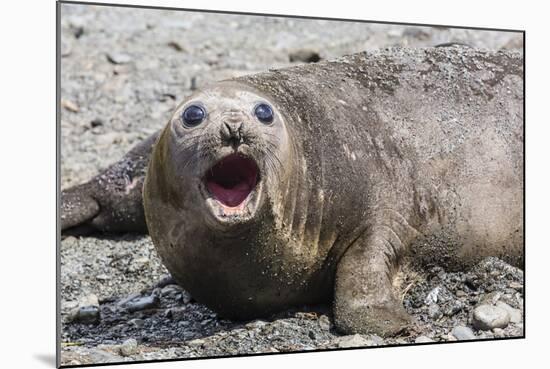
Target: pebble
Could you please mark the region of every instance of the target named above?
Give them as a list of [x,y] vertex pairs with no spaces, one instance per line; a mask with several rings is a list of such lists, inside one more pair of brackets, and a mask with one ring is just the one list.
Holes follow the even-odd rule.
[[138,347],[137,340],[133,338],[130,338],[123,342],[121,346],[119,348],[120,354],[123,356],[130,356],[138,352]]
[[327,331],[330,330],[331,324],[330,319],[325,315],[321,315],[318,320],[318,325],[319,323],[320,328]]
[[430,338],[426,336],[422,335],[420,336],[419,336],[415,339],[415,343],[426,343],[433,342],[435,341]]
[[169,285],[175,285],[176,283],[175,279],[170,275],[165,275],[153,286],[156,288],[163,288]]
[[129,324],[133,326],[133,327],[140,328],[144,326],[145,322],[143,319],[134,318],[136,319],[131,319],[129,322]]
[[193,339],[195,340],[188,341],[187,344],[188,346],[195,347],[204,345],[206,341],[203,339]]
[[490,305],[495,305],[502,295],[500,292],[496,292],[496,291],[485,295],[480,299],[480,303],[479,305],[487,304]]
[[426,305],[430,305],[438,302],[438,296],[441,289],[439,286],[437,286],[429,292],[424,301],[424,302]]
[[111,52],[106,55],[109,62],[113,64],[126,64],[132,61],[132,59],[130,55],[123,53]]
[[175,41],[171,41],[167,43],[168,46],[175,50],[179,52],[185,52],[186,50],[179,42]]
[[496,306],[503,309],[507,311],[510,317],[510,322],[513,323],[519,323],[522,321],[522,317],[521,310],[517,309],[516,309],[505,303],[501,301],[496,302]]
[[66,248],[77,247],[79,243],[77,238],[73,236],[68,236],[63,239],[62,238],[61,245],[64,250]]
[[81,298],[79,302],[78,307],[72,310],[67,319],[70,322],[77,322],[87,324],[92,324],[100,322],[100,313],[98,297],[94,294],[90,294]]
[[124,139],[122,135],[120,133],[116,132],[109,132],[104,134],[98,135],[98,140],[97,138],[98,143],[102,145],[107,146],[114,144],[121,143]]
[[467,293],[462,290],[457,290],[455,296],[461,298],[459,297],[463,297],[467,296]]
[[375,345],[380,345],[384,344],[384,339],[381,337],[377,335],[371,335],[370,337],[370,341],[371,339]]
[[100,118],[94,118],[90,123],[91,127],[93,128],[103,126],[104,124],[103,120]]
[[121,361],[121,357],[110,352],[104,350],[98,349],[90,349],[88,353],[89,358],[92,363],[100,363],[119,362]]
[[61,99],[61,106],[65,109],[71,112],[75,112],[75,113],[79,111],[79,108],[77,104],[69,100],[63,99]]
[[447,316],[451,316],[455,315],[463,309],[464,305],[460,300],[454,300],[454,301],[448,304],[445,309],[444,314]]
[[504,337],[505,335],[505,333],[503,329],[499,328],[495,328],[494,330],[493,328],[493,333],[495,337],[500,338]]
[[336,339],[336,345],[340,348],[363,347],[370,346],[374,345],[374,342],[365,338],[358,334],[354,334],[356,335],[351,335],[340,337]]
[[129,302],[141,296],[141,294],[139,293],[134,293],[127,296],[127,297],[120,300],[117,304],[119,306],[123,306],[127,304]]
[[166,297],[170,296],[174,296],[181,293],[181,289],[178,286],[174,285],[168,285],[164,287],[163,287],[160,292],[161,296]]
[[509,283],[509,288],[511,288],[521,292],[522,290],[523,292],[523,284],[513,281]]
[[296,62],[313,63],[317,62],[321,60],[321,58],[318,52],[314,50],[308,49],[299,49],[301,50],[296,50],[290,53],[289,56],[289,61],[292,62]]
[[476,337],[474,333],[469,327],[463,326],[457,326],[452,329],[451,333],[456,339],[461,340],[468,340],[475,339]]
[[155,295],[146,296],[137,298],[126,303],[125,308],[130,312],[134,312],[154,308],[159,306],[159,297]]
[[260,320],[255,320],[257,321],[253,321],[246,324],[245,327],[248,329],[260,329],[267,325],[268,323],[264,321]]
[[436,320],[442,317],[443,314],[442,313],[439,306],[436,304],[430,304],[428,308],[428,315],[432,320]]
[[503,308],[487,304],[483,304],[476,307],[473,312],[472,323],[475,328],[481,330],[491,330],[495,328],[505,328],[509,324],[510,320],[510,316],[508,312]]

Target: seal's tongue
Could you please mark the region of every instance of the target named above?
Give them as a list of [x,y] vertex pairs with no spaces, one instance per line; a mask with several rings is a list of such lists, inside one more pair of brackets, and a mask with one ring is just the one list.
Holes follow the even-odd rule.
[[242,203],[247,197],[257,184],[258,174],[258,169],[254,161],[248,158],[236,154],[232,154],[221,160],[208,171],[205,179],[208,190],[216,200],[226,206],[235,207]]

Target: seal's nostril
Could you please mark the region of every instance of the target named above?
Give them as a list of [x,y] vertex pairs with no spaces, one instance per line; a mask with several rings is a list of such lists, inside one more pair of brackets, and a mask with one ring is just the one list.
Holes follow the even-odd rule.
[[234,123],[228,123],[224,121],[221,130],[221,135],[223,140],[232,145],[237,144],[243,141],[242,128],[243,124],[242,122]]

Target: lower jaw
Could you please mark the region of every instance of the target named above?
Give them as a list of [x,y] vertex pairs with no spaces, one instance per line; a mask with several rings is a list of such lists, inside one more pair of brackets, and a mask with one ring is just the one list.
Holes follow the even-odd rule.
[[248,195],[246,199],[236,206],[232,207],[225,205],[216,199],[203,187],[202,189],[205,195],[206,205],[213,219],[212,220],[219,225],[224,225],[228,226],[248,223],[250,221],[254,219],[260,202],[262,186],[262,182],[260,181],[252,192]]

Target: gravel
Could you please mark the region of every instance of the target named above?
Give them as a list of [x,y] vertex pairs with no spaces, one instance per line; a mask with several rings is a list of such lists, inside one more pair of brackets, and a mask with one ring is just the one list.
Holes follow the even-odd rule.
[[[255,72],[389,46],[421,47],[453,42],[465,43],[473,47],[494,49],[523,47],[521,34],[455,29],[275,18],[270,19],[227,15],[62,4],[61,14],[61,187],[65,188],[85,181],[118,159],[134,145],[162,127],[180,100],[209,82]],[[384,339],[369,335],[341,336],[334,328],[330,306],[301,306],[260,320],[239,322],[225,320],[197,302],[171,279],[156,253],[149,236],[127,235],[102,237],[65,237],[61,244],[61,283],[62,346],[61,365],[69,365],[144,360],[223,356],[252,353],[269,353],[350,347],[367,347],[393,344],[453,341],[459,339],[523,336],[523,271],[494,258],[488,258],[467,272],[448,272],[436,267],[426,270],[415,270],[406,266],[400,274],[399,283],[404,306],[415,320],[414,327],[402,336]],[[496,312],[499,319],[484,319],[488,312]],[[509,317],[506,326],[502,322],[503,313]]]

